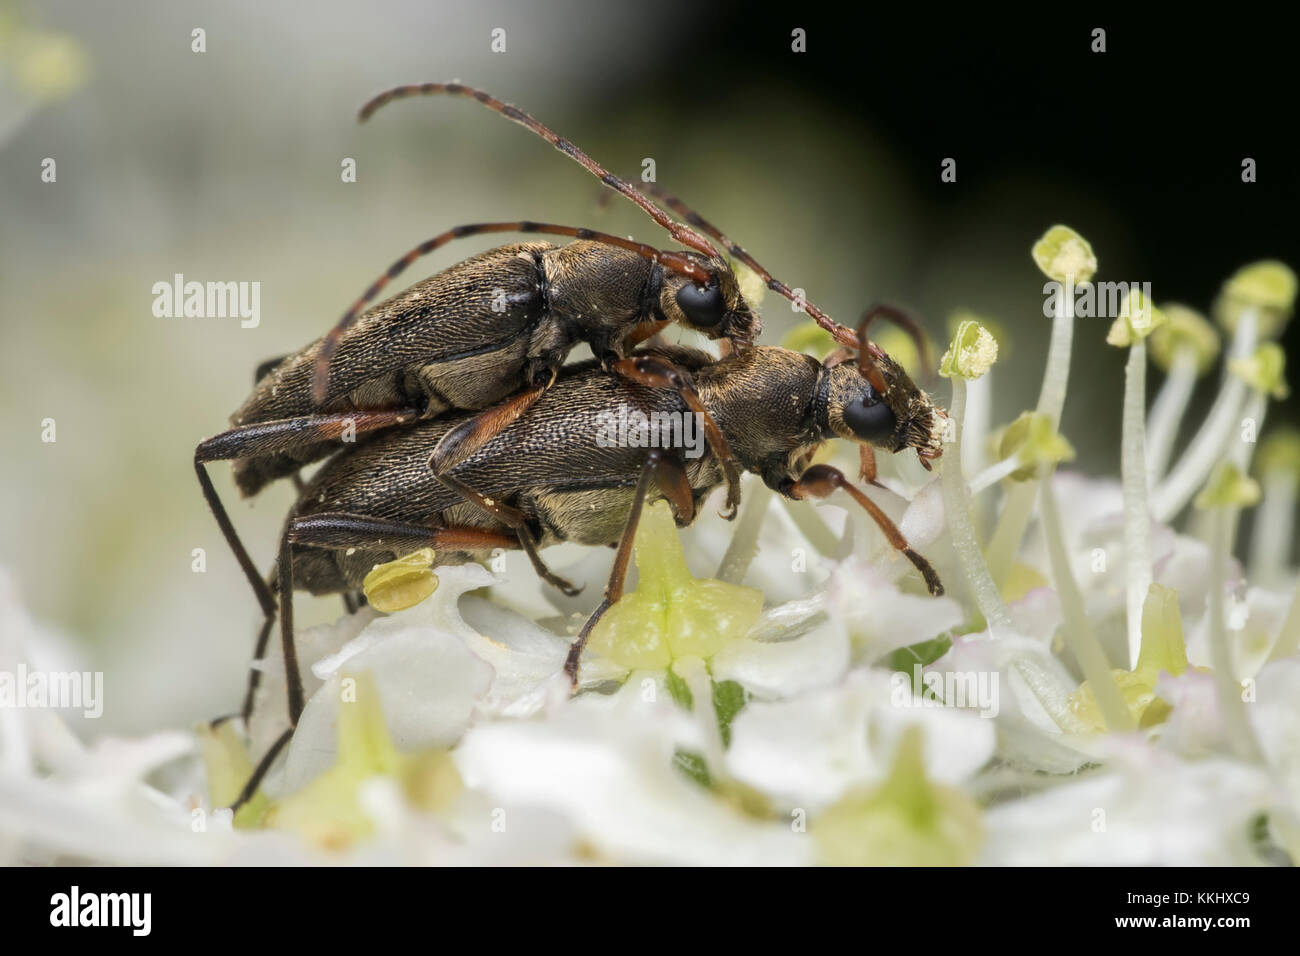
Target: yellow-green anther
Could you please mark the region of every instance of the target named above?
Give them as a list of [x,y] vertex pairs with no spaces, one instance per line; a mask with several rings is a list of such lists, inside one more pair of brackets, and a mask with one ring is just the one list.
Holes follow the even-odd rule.
[[[1047,276],[1067,287],[1057,291],[1052,311],[1052,323],[1046,364],[1036,407],[1037,411],[1047,414],[1055,426],[1059,426],[1068,391],[1075,317],[1075,305],[1069,285],[1091,281],[1097,267],[1097,261],[1089,244],[1066,226],[1055,226],[1046,233],[1035,247],[1035,258]],[[1005,584],[1029,523],[1037,496],[1035,484],[1026,482],[1011,486],[988,542],[986,563],[993,580],[1000,586]]]
[[943,376],[949,378],[958,377],[968,380],[974,380],[987,373],[996,360],[998,353],[997,343],[992,334],[977,321],[967,320],[959,324],[951,344],[941,360],[939,372]]
[[626,595],[606,613],[591,634],[590,647],[628,670],[665,670],[674,660],[689,657],[709,659],[728,643],[746,634],[756,623],[762,611],[763,595],[759,591],[711,579],[695,579],[688,570],[668,503],[660,501],[644,508],[634,545],[639,578],[637,589]]
[[837,348],[835,340],[829,333],[814,322],[810,321],[799,325],[787,332],[781,343],[784,348],[813,355],[823,359]]
[[391,777],[399,784],[407,800],[416,808],[434,812],[448,807],[460,796],[463,784],[454,764],[445,750],[409,755],[400,754],[389,736],[377,689],[368,672],[343,679],[355,681],[355,693],[339,704],[338,731],[338,754],[336,764],[298,791],[274,803],[265,814],[265,826],[293,830],[315,844],[331,849],[341,849],[371,834],[374,826],[359,802],[359,791],[365,782],[376,777]]
[[1284,378],[1285,368],[1285,353],[1277,343],[1267,342],[1260,346],[1252,357],[1229,360],[1228,367],[1230,371],[1258,391],[1275,399],[1283,399],[1290,393]]
[[1151,360],[1166,373],[1170,371],[1179,352],[1186,350],[1195,357],[1197,375],[1203,375],[1213,368],[1221,349],[1221,337],[1213,325],[1200,313],[1186,306],[1171,302],[1162,308],[1167,321],[1153,330],[1148,340]]
[[1226,460],[1219,463],[1211,474],[1207,484],[1195,500],[1195,507],[1202,509],[1209,509],[1230,507],[1241,508],[1254,506],[1261,498],[1261,488],[1257,482],[1242,472],[1235,463]]
[[1273,473],[1284,473],[1293,476],[1300,482],[1300,430],[1293,427],[1274,428],[1261,443],[1257,455],[1257,471],[1262,475]]
[[[1111,670],[1111,677],[1120,690],[1134,726],[1151,727],[1163,722],[1171,712],[1170,706],[1156,696],[1155,687],[1162,673],[1179,676],[1189,668],[1177,594],[1176,590],[1152,583],[1143,606],[1141,649],[1136,666],[1132,671],[1117,669]],[[1090,681],[1085,681],[1070,697],[1070,712],[1094,732],[1100,733],[1107,730]]]
[[1142,644],[1136,670],[1157,673],[1164,671],[1174,676],[1179,676],[1189,667],[1177,590],[1154,583],[1150,587],[1144,607]]
[[954,337],[963,323],[972,321],[977,323],[992,335],[998,348],[998,358],[1005,362],[1011,353],[1011,336],[1004,324],[995,319],[963,309],[958,310],[951,314],[947,321],[947,330],[950,338]]
[[1025,465],[1008,476],[1017,481],[1025,481],[1035,477],[1040,465],[1054,465],[1064,461],[1073,461],[1076,454],[1072,445],[1053,427],[1049,416],[1043,413],[1026,411],[1002,431],[998,445],[998,458],[1004,460],[1014,456]]
[[435,558],[434,549],[424,548],[393,561],[375,566],[363,579],[363,590],[371,606],[384,613],[391,613],[412,607],[426,599],[437,589],[439,581],[431,568]]
[[1297,503],[1300,498],[1300,431],[1290,425],[1271,429],[1259,444],[1255,459],[1255,472],[1261,485],[1262,499],[1254,523],[1254,532],[1251,536],[1248,579],[1255,585],[1271,589],[1284,587],[1291,576],[1290,559],[1296,526]]
[[[215,727],[204,723],[197,731],[203,765],[207,776],[209,797],[213,807],[229,807],[235,802],[253,771],[253,765],[232,721],[225,721]],[[241,807],[234,817],[233,823],[236,828],[248,828],[257,826],[266,812],[270,800],[259,789],[250,800]]]
[[1039,269],[1048,277],[1058,282],[1078,284],[1090,281],[1098,267],[1097,259],[1089,243],[1073,229],[1063,225],[1054,225],[1033,246],[1031,254]]
[[1125,297],[1120,308],[1120,312],[1109,331],[1106,339],[1107,343],[1119,347],[1129,347],[1137,341],[1145,340],[1153,331],[1166,323],[1168,318],[1163,311],[1155,307],[1139,289],[1134,288]]
[[1286,264],[1276,261],[1263,261],[1240,268],[1225,284],[1215,307],[1216,317],[1222,326],[1229,331],[1234,331],[1241,314],[1247,309],[1253,309],[1258,317],[1260,337],[1267,338],[1275,336],[1291,315],[1297,291],[1296,274]]
[[824,863],[840,866],[953,866],[974,864],[983,840],[983,824],[978,806],[960,790],[935,783],[927,777],[923,757],[923,738],[920,726],[912,725],[900,736],[887,780],[871,789],[849,793],[814,820],[810,829]]

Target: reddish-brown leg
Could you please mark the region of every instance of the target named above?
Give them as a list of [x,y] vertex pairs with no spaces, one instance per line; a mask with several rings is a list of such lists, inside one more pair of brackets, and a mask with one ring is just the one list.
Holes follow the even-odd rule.
[[718,425],[701,401],[688,374],[663,359],[651,356],[633,356],[613,363],[611,369],[628,380],[647,387],[671,389],[678,392],[692,412],[700,416],[708,443],[723,470],[727,488],[726,509],[722,516],[730,521],[735,517],[740,500],[740,472],[730,446]]
[[841,471],[829,465],[814,465],[804,472],[800,479],[791,483],[784,491],[790,498],[828,498],[836,489],[843,489],[862,507],[866,510],[884,534],[891,546],[903,553],[922,575],[931,594],[935,596],[943,595],[944,589],[937,574],[927,560],[911,548],[906,539],[894,524],[875,503],[851,483]]
[[[677,512],[679,520],[687,514],[694,515],[693,495],[684,470],[678,462],[660,449],[651,449],[642,468],[625,528],[619,542],[610,576],[601,602],[586,621],[569,650],[565,664],[565,672],[569,676],[572,687],[576,689],[581,656],[592,631],[601,618],[622,596],[635,539],[649,485],[653,479]],[[691,501],[690,512],[684,512],[678,502]]]
[[[281,751],[291,738],[302,712],[305,700],[294,635],[293,614],[293,549],[295,545],[337,550],[391,549],[399,553],[424,547],[445,550],[485,550],[515,547],[517,542],[511,535],[473,527],[428,528],[343,513],[322,513],[291,519],[282,537],[278,565],[278,577],[282,649],[286,676],[289,728],[260,760],[231,809],[236,811],[251,798]],[[250,698],[256,684],[249,689]]]

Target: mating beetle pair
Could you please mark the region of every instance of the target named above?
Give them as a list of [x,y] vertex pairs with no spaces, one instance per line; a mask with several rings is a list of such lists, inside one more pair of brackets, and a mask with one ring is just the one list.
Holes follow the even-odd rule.
[[[865,338],[872,316],[906,317],[886,307],[870,311],[856,334],[801,300],[722,233],[671,196],[665,202],[692,224],[677,223],[650,198],[521,110],[460,84],[423,84],[382,93],[362,109],[362,119],[393,98],[438,93],[468,96],[532,130],[644,210],[688,251],[667,250],[582,228],[531,222],[486,223],[452,228],[411,250],[372,284],[329,333],[299,352],[266,365],[230,429],[198,446],[194,463],[206,499],[266,614],[255,656],[262,658],[278,608],[289,691],[290,729],[263,758],[240,799],[248,798],[292,732],[304,704],[293,639],[292,590],[350,595],[373,565],[422,547],[434,547],[442,564],[482,559],[496,548],[521,547],[545,580],[572,593],[574,587],[547,569],[538,551],[561,540],[618,546],[605,598],[580,631],[565,667],[575,681],[582,647],[599,616],[621,596],[637,522],[648,494],[669,499],[680,523],[689,524],[704,496],[725,485],[727,516],[735,515],[742,469],[790,498],[823,497],[842,487],[876,520],[888,538],[921,572],[931,593],[943,591],[936,574],[879,509],[836,468],[809,464],[820,443],[839,436],[863,448],[863,478],[875,477],[869,450],[915,448],[924,464],[940,455],[940,412],[895,361]],[[304,488],[284,528],[275,572],[263,579],[241,543],[205,469],[206,461],[233,459],[237,485],[245,495],[333,455]],[[840,354],[824,362],[784,349],[752,346],[760,324],[740,294],[738,278],[704,232],[781,294],[799,304],[859,361]],[[687,461],[679,450],[598,447],[591,422],[622,405],[650,412],[695,413],[704,424],[709,454]],[[489,232],[527,232],[574,237],[570,244],[515,243],[473,257],[363,312],[386,284],[419,257],[457,238]],[[638,345],[672,322],[725,342],[720,361],[693,349]],[[596,360],[565,368],[566,355],[580,342],[590,345]],[[250,716],[258,672],[254,669],[242,713]]]

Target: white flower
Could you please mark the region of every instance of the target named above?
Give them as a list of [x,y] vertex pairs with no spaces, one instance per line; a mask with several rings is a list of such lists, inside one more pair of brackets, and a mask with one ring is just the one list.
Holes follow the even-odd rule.
[[1090,772],[1071,782],[994,805],[985,815],[987,840],[980,862],[985,865],[1038,866],[1128,865],[1133,866],[1240,866],[1260,862],[1253,843],[1253,820],[1275,800],[1274,788],[1267,771],[1225,758],[1185,760],[1133,737],[1117,737],[1107,746],[1106,769]]
[[532,839],[513,816],[528,809],[545,809],[562,817],[599,858],[624,863],[705,865],[800,864],[811,862],[813,849],[805,835],[794,832],[789,824],[751,819],[690,779],[675,764],[678,749],[700,751],[705,745],[696,726],[661,688],[648,701],[641,681],[630,681],[613,696],[588,695],[552,709],[544,718],[521,721],[499,721],[472,727],[454,754],[467,786],[485,793],[504,818],[505,833]]
[[800,807],[811,813],[823,809],[852,788],[879,782],[889,769],[896,742],[908,725],[918,724],[924,728],[927,776],[936,781],[959,783],[973,776],[994,755],[995,723],[971,712],[948,707],[927,706],[908,689],[900,700],[898,676],[879,669],[857,669],[835,686],[776,701],[751,701],[732,722],[732,744],[725,757],[726,770],[739,781],[759,789],[783,807]]

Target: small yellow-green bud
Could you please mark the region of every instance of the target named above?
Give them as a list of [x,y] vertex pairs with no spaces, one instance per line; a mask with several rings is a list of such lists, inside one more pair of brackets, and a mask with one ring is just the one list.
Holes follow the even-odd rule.
[[[1163,722],[1171,712],[1169,704],[1156,696],[1155,688],[1162,672],[1178,677],[1189,668],[1177,592],[1173,589],[1152,583],[1143,605],[1141,646],[1137,665],[1133,671],[1114,669],[1111,674],[1119,689],[1136,727],[1151,727]],[[1069,698],[1069,710],[1093,733],[1103,733],[1107,728],[1092,687],[1086,680]]]
[[1097,270],[1098,264],[1090,244],[1074,230],[1064,225],[1054,225],[1033,246],[1031,254],[1039,269],[1047,276],[1057,282],[1079,284],[1090,281]]
[[1228,369],[1253,388],[1275,399],[1283,399],[1290,393],[1285,380],[1285,355],[1281,347],[1276,342],[1266,342],[1258,348],[1255,354],[1247,358],[1229,360]]
[[338,722],[338,754],[336,764],[300,790],[277,801],[265,812],[265,826],[292,830],[325,849],[341,849],[371,834],[374,826],[358,800],[362,784],[375,777],[386,776],[395,779],[409,803],[417,809],[435,812],[453,805],[464,785],[448,753],[438,750],[412,755],[400,754],[389,735],[376,686],[369,673],[356,674],[355,700],[340,702]]
[[[205,723],[197,731],[201,755],[207,777],[209,797],[213,807],[230,807],[237,798],[254,771],[253,765],[232,721],[225,721],[214,727]],[[235,814],[233,825],[238,828],[255,827],[260,823],[269,805],[269,799],[259,790]]]
[[756,623],[762,611],[763,595],[759,591],[716,580],[694,578],[687,567],[668,504],[662,500],[644,508],[634,545],[639,576],[637,590],[623,596],[601,619],[590,636],[589,647],[628,670],[657,670],[667,668],[673,661],[687,657],[710,658],[730,642],[745,635]]
[[998,359],[1004,362],[1010,357],[1012,344],[1010,334],[1004,324],[995,319],[963,309],[952,312],[947,321],[947,331],[950,339],[956,335],[957,331],[964,322],[971,321],[976,322],[992,335],[998,348]]
[[1260,475],[1268,475],[1272,473],[1290,473],[1300,482],[1300,429],[1288,426],[1271,429],[1268,435],[1260,444],[1257,454],[1257,470]]
[[1197,375],[1203,375],[1214,366],[1221,348],[1221,339],[1213,324],[1198,312],[1181,304],[1169,303],[1162,310],[1168,321],[1153,330],[1148,340],[1150,359],[1167,373],[1172,367],[1176,354],[1187,349],[1195,356]]
[[1263,339],[1275,337],[1292,313],[1297,290],[1296,274],[1286,264],[1276,261],[1262,261],[1241,268],[1225,284],[1216,305],[1216,316],[1221,325],[1230,332],[1235,331],[1238,320],[1246,309],[1255,309],[1257,317],[1259,334]]
[[1005,460],[1015,454],[1026,466],[1012,473],[1009,477],[1017,481],[1031,480],[1036,474],[1040,466],[1074,460],[1076,453],[1072,445],[1057,431],[1053,429],[1050,416],[1044,413],[1026,411],[1002,430],[997,446],[998,457]]
[[814,820],[810,829],[824,863],[840,866],[953,866],[974,864],[983,840],[983,824],[978,806],[961,791],[932,781],[927,777],[923,757],[923,739],[921,727],[913,724],[900,736],[893,763],[886,781],[871,789],[849,793]]
[[1121,305],[1119,314],[1109,331],[1106,339],[1107,343],[1119,347],[1128,347],[1139,341],[1144,340],[1156,329],[1168,321],[1166,315],[1149,301],[1139,288],[1133,288],[1125,297]]
[[1251,507],[1259,502],[1261,495],[1261,488],[1255,480],[1244,474],[1238,466],[1229,460],[1224,460],[1217,465],[1203,489],[1195,500],[1195,507],[1202,509],[1207,509],[1223,507]]
[[431,568],[435,558],[434,549],[424,548],[393,561],[375,566],[363,579],[363,589],[370,604],[381,612],[391,613],[412,607],[429,597],[438,587],[439,581]]
[[976,321],[968,320],[962,322],[958,327],[951,344],[941,360],[939,372],[943,376],[949,378],[957,377],[969,380],[977,379],[989,371],[998,356],[997,342],[989,331]]

